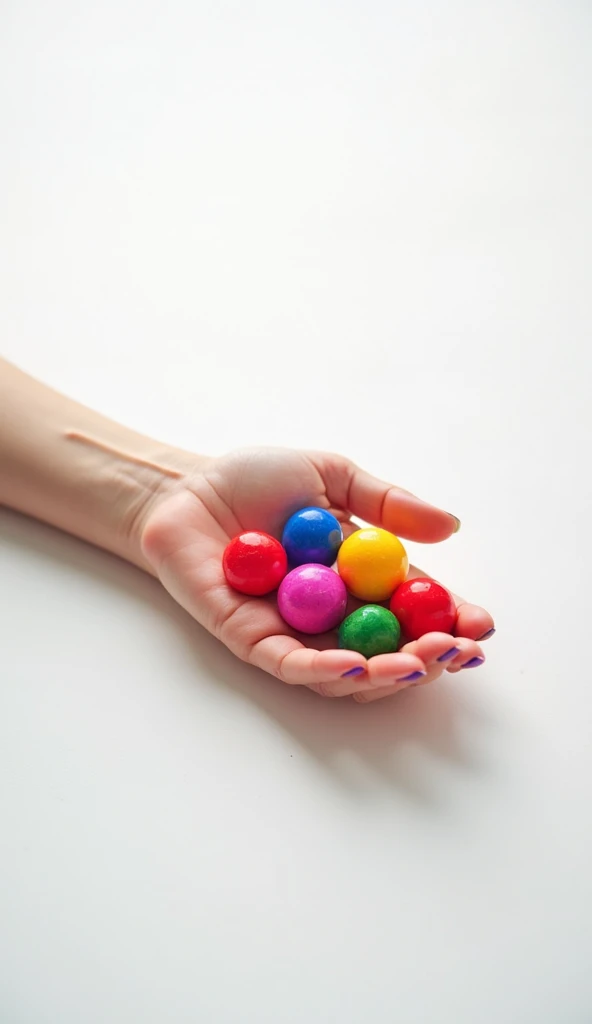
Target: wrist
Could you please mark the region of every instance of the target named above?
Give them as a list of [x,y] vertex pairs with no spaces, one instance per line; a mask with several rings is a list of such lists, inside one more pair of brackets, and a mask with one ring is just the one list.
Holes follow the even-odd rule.
[[171,495],[185,487],[189,479],[194,480],[209,461],[208,457],[194,455],[179,449],[146,440],[141,452],[122,449],[112,453],[104,469],[107,480],[107,493],[111,495],[106,542],[93,540],[153,575],[154,571],[142,552],[142,536],[146,525],[156,508]]
[[147,515],[162,496],[177,488],[207,460],[143,436],[81,405],[43,385],[0,359],[0,503],[46,522],[148,569],[141,552],[139,537]]
[[[141,538],[145,524],[158,504],[176,491],[184,487],[189,477],[194,477],[208,460],[115,426],[107,441],[104,431],[95,430],[91,432],[72,430],[66,431],[65,440],[75,451],[70,457],[71,464],[76,467],[76,487],[71,502],[71,514],[67,522],[57,523],[63,528],[135,564],[146,571],[154,572],[142,553]],[[63,508],[64,494],[60,494],[62,516],[66,514]]]

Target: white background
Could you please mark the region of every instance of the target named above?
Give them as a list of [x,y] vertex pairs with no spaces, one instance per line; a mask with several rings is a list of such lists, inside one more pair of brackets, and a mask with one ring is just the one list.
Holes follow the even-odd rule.
[[172,603],[156,582],[106,555],[5,510],[0,516],[0,1019],[3,1024],[517,1024],[589,1024],[592,1014],[590,569],[590,402],[585,350],[590,343],[592,11],[587,2],[250,1],[0,2],[0,347],[9,358],[60,389],[153,436],[211,454],[250,442],[335,448],[462,517],[461,534],[421,556],[425,568],[494,613],[498,630],[485,667],[365,708],[286,688],[237,662]]

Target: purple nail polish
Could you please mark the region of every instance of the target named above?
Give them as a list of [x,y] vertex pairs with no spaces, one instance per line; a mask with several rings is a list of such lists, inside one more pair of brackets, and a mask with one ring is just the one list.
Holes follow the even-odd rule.
[[343,673],[341,677],[342,678],[350,677],[359,675],[365,672],[364,666],[356,666]]
[[485,660],[483,657],[475,656],[460,667],[464,669],[467,668],[477,667],[483,664]]
[[491,637],[496,631],[496,630],[493,626],[492,628],[480,637],[478,638],[478,642],[483,641]]
[[460,648],[456,647],[452,647],[447,651],[437,658],[437,662],[445,662],[449,660],[459,653],[460,653]]
[[407,676],[402,678],[397,681],[405,682],[409,682],[417,680],[424,677],[427,673],[420,671],[415,671]]

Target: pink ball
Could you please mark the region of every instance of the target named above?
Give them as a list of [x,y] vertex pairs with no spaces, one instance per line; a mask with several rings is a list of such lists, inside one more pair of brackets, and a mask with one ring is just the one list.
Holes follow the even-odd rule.
[[285,621],[297,631],[310,634],[322,633],[335,628],[344,618],[347,601],[347,593],[346,588],[340,576],[330,568],[320,564],[310,563],[296,567],[284,577],[278,592],[278,608]]

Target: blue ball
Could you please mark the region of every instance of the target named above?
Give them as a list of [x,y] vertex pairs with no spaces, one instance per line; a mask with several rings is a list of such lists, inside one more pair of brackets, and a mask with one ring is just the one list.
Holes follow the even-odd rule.
[[343,539],[343,535],[340,523],[332,514],[323,509],[315,507],[306,507],[293,514],[285,525],[282,538],[282,544],[286,551],[290,565],[294,567],[309,563],[314,563],[331,566],[334,562]]

